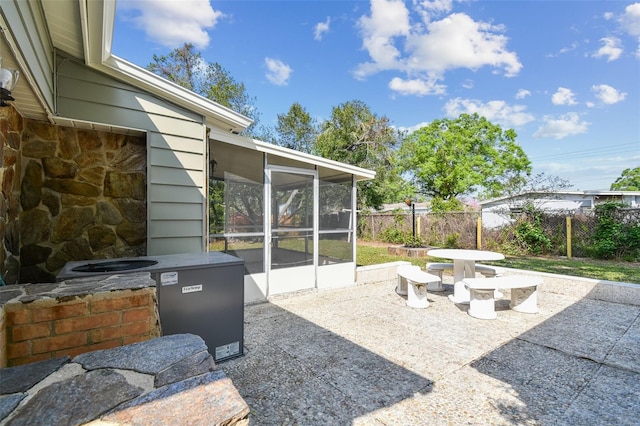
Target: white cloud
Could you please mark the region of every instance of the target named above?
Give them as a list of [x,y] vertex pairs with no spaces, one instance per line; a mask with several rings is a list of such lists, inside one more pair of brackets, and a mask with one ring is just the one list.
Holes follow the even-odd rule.
[[531,93],[529,90],[523,89],[519,89],[515,96],[516,99],[523,99],[526,97],[531,95]]
[[450,12],[452,9],[453,0],[423,0],[419,1],[414,1],[417,12],[420,14],[424,22],[430,22],[435,16]]
[[534,120],[534,116],[526,111],[526,106],[520,105],[510,105],[501,100],[494,100],[484,103],[478,100],[470,99],[455,98],[450,100],[445,104],[444,109],[446,113],[449,117],[458,117],[461,113],[466,113],[470,114],[477,113],[492,122],[497,123],[504,127],[510,128],[524,125]]
[[[361,79],[381,71],[395,71],[404,74],[403,78],[395,76],[388,86],[398,88],[400,94],[440,94],[445,86],[439,83],[434,91],[434,81],[442,81],[447,71],[462,68],[475,70],[487,66],[509,77],[514,76],[523,68],[515,52],[507,50],[506,46],[508,39],[504,34],[504,27],[474,20],[464,13],[455,13],[437,21],[430,20],[434,13],[448,12],[451,8],[451,1],[413,1],[414,7],[423,18],[423,22],[411,23],[408,3],[398,0],[371,0],[371,15],[361,17],[358,22],[363,42],[363,47],[368,53],[371,60],[358,65],[354,72],[355,77]],[[409,83],[415,86],[422,86],[417,90],[406,90]]]
[[119,8],[124,11],[132,11],[123,15],[125,19],[132,22],[138,28],[144,31],[148,37],[158,43],[170,48],[178,47],[185,43],[190,43],[200,49],[206,48],[210,40],[207,30],[214,28],[219,19],[225,17],[223,13],[212,8],[209,0],[183,0],[179,2],[172,0],[138,1],[126,0],[119,3]]
[[438,84],[438,78],[408,79],[403,79],[396,77],[389,82],[389,88],[394,91],[402,95],[415,95],[419,96],[430,95],[439,95],[444,94],[446,90],[446,86]]
[[559,87],[557,91],[552,96],[552,103],[555,105],[576,105],[575,97],[574,93],[570,89]]
[[324,34],[325,33],[329,31],[330,27],[330,21],[332,20],[328,16],[325,22],[320,22],[315,25],[314,32],[314,39],[318,41],[321,41]]
[[603,46],[595,53],[591,56],[599,58],[600,57],[606,57],[608,62],[614,61],[620,57],[623,51],[621,47],[621,40],[616,37],[604,37],[599,40],[603,43]]
[[397,0],[371,0],[371,16],[362,16],[358,22],[363,38],[363,46],[368,52],[373,61],[359,65],[355,72],[356,78],[362,78],[381,70],[403,68],[399,61],[400,51],[394,46],[394,38],[400,36],[407,36],[410,30],[409,19],[409,13],[403,1]]
[[533,135],[534,138],[547,138],[562,139],[569,136],[586,133],[590,124],[589,122],[581,121],[577,113],[572,112],[561,116],[558,119],[551,116],[545,116],[543,119],[544,123]]
[[575,50],[579,47],[579,43],[577,42],[572,42],[569,46],[561,48],[557,53],[548,54],[545,56],[550,57],[557,57],[561,55]]
[[621,92],[614,88],[608,85],[604,84],[598,85],[593,85],[591,89],[595,94],[595,95],[602,103],[607,104],[614,104],[623,101],[626,97],[627,93]]
[[399,131],[406,132],[407,136],[415,131],[427,126],[431,123],[428,122],[421,122],[417,124],[409,127],[402,127],[402,126],[397,128]]
[[283,86],[288,84],[288,81],[293,71],[290,66],[287,65],[280,60],[267,57],[265,60],[265,64],[267,68],[266,78],[272,83],[279,86]]
[[636,3],[629,5],[625,8],[625,12],[621,16],[619,20],[621,26],[623,30],[633,37],[636,37],[638,42],[638,46],[635,53],[636,57],[640,58],[640,3]]
[[466,68],[475,70],[485,66],[489,66],[503,70],[506,76],[516,76],[522,67],[516,54],[505,49],[507,39],[502,33],[503,27],[475,21],[467,15],[462,13],[455,13],[439,21],[431,22],[427,27],[427,32],[419,34],[411,34],[407,39],[407,50],[410,55],[406,60],[407,68],[411,71],[426,71],[443,73],[449,70],[460,68]]
[[634,3],[626,7],[624,14],[620,17],[619,21],[622,27],[629,35],[633,36],[640,37],[640,3]]

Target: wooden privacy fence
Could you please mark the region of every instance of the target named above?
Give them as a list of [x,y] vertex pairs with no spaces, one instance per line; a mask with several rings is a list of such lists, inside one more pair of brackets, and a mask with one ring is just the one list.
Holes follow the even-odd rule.
[[[455,248],[496,250],[509,254],[546,254],[573,257],[588,257],[588,246],[592,243],[598,223],[593,211],[575,212],[546,212],[534,218],[526,214],[510,215],[506,224],[499,227],[489,228],[483,226],[481,212],[415,213],[415,234],[426,246]],[[413,235],[413,216],[409,211],[396,213],[380,213],[360,214],[358,221],[358,234],[361,239],[401,244]]]

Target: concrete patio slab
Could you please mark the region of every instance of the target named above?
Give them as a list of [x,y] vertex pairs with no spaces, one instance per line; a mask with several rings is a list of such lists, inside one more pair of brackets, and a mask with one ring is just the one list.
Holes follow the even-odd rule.
[[467,314],[468,305],[455,305],[446,298],[453,291],[449,277],[444,293],[428,293],[429,309],[413,309],[406,306],[406,298],[395,293],[396,282],[392,280],[343,289],[307,293],[273,299],[269,303],[247,306],[245,313],[245,356],[218,364],[251,407],[251,425],[295,424],[308,425],[481,425],[488,424],[548,425],[603,424],[637,425],[640,411],[640,307],[585,298],[584,290],[558,292],[553,284],[547,292],[543,283],[539,291],[539,314],[522,314],[509,309],[509,291],[496,304],[497,320],[477,320]]

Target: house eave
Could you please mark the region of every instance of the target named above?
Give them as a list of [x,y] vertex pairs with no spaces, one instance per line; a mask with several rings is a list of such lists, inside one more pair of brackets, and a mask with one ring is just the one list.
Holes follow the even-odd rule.
[[322,167],[353,175],[358,181],[374,179],[376,175],[375,171],[347,164],[286,148],[248,137],[234,134],[220,132],[212,129],[209,135],[209,139],[216,140],[252,150],[293,160],[300,161],[320,167]]
[[203,116],[207,125],[219,127],[227,131],[238,133],[250,126],[253,121],[247,117],[165,79],[139,66],[113,55],[111,51],[112,45],[116,6],[116,0],[79,0],[83,23],[82,27],[85,52],[85,64],[112,77],[132,85],[177,105]]
[[252,120],[247,117],[195,93],[114,55],[110,55],[99,67],[101,71],[135,86],[184,108],[204,116],[207,126],[213,126],[222,128],[227,131],[239,133],[252,124]]

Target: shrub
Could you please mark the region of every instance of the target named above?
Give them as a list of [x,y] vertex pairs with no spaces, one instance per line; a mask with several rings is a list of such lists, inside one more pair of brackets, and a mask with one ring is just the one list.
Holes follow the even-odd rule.
[[384,229],[380,237],[382,241],[395,244],[404,243],[406,238],[406,234],[398,228],[394,227],[391,227]]
[[625,223],[620,212],[626,207],[625,203],[609,202],[596,206],[595,211],[597,219],[597,225],[592,244],[589,249],[590,254],[595,258],[608,259],[616,259],[635,260],[640,258],[640,225],[629,223]]
[[524,247],[527,251],[533,254],[541,254],[551,249],[551,241],[544,233],[538,223],[534,223],[527,221],[521,221],[516,228],[516,236],[518,240]]
[[407,236],[404,240],[403,244],[405,247],[412,248],[421,248],[426,247],[426,245],[424,241],[418,236]]
[[515,232],[516,239],[529,253],[536,254],[541,254],[550,250],[552,246],[551,241],[544,231],[542,226],[543,212],[539,211],[532,203],[523,207],[524,218],[516,225]]
[[459,248],[459,240],[460,234],[458,233],[454,233],[452,234],[448,234],[445,239],[444,247],[447,248]]

